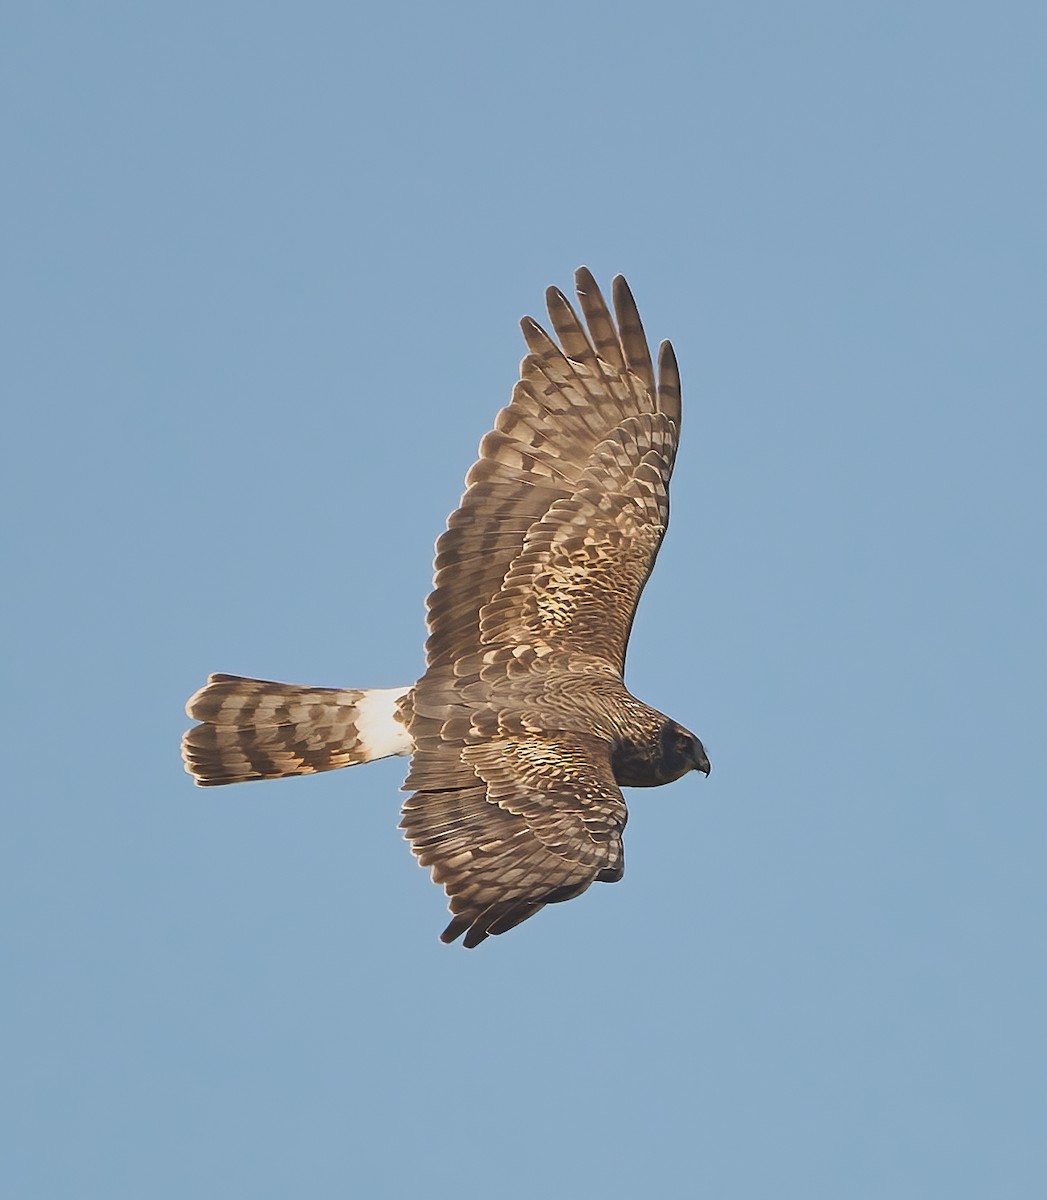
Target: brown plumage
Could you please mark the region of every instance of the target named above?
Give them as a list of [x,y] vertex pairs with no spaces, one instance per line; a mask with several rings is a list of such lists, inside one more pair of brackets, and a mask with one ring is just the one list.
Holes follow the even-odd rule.
[[[386,707],[395,711],[394,691],[389,693],[362,690],[299,686],[214,673],[206,685],[191,697],[185,706],[188,715],[201,723],[183,734],[182,750],[185,767],[202,787],[320,772],[370,761],[383,755],[375,753],[360,722],[360,705],[372,696],[389,696]],[[401,736],[404,752],[409,752],[410,739],[404,727]]]
[[698,738],[629,694],[623,682],[626,648],[639,597],[654,564],[668,522],[668,488],[680,435],[680,380],[672,347],[662,342],[656,375],[636,306],[623,277],[613,280],[614,320],[587,268],[575,273],[583,322],[560,291],[550,287],[546,299],[557,343],[530,317],[521,322],[529,350],[509,405],[501,411],[466,479],[467,490],[437,544],[434,587],[428,601],[427,671],[413,687],[382,692],[303,688],[217,675],[189,701],[188,712],[203,723],[184,735],[185,767],[204,785],[315,772],[395,753],[413,753],[401,825],[416,855],[450,896],[452,919],[441,938],[472,946],[519,923],[549,904],[575,897],[595,881],[614,882],[623,872],[622,832],[628,815],[620,786],[656,786],[710,765]]

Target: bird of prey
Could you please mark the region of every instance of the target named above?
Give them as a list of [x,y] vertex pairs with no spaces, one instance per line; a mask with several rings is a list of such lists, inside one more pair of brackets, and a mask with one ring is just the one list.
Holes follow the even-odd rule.
[[701,741],[681,725],[631,695],[623,681],[627,643],[638,602],[667,529],[669,484],[678,445],[681,411],[679,371],[670,342],[661,343],[656,371],[633,297],[623,277],[613,279],[613,317],[590,272],[582,267],[575,275],[581,318],[560,289],[547,289],[547,308],[558,343],[531,317],[521,322],[528,350],[510,400],[483,439],[459,506],[436,544],[434,588],[428,599],[427,669],[414,686],[365,690],[296,686],[216,673],[187,703],[187,714],[200,723],[186,732],[182,745],[185,767],[202,787],[320,772],[398,754],[412,755],[401,824],[418,860],[447,891],[452,919],[440,938],[470,947],[511,929],[547,905],[577,897],[594,882],[616,882],[623,874],[624,787],[657,786],[711,767]]

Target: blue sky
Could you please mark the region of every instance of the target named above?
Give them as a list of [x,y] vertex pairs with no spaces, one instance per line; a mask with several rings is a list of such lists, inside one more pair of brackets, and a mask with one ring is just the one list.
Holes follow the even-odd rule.
[[[1044,920],[1045,412],[1047,17],[1036,3],[536,3],[526,5],[35,4],[4,16],[3,296],[7,558],[5,835],[0,853],[5,926],[3,1192],[18,1197],[550,1196],[887,1197],[1039,1196],[1047,1185]],[[414,863],[396,827],[403,762],[226,791],[194,790],[177,757],[184,699],[214,670],[333,685],[396,686],[419,675],[433,546],[481,437],[508,396],[524,346],[516,322],[579,265],[629,276],[651,339],[672,337],[683,369],[685,418],[669,534],[633,634],[630,686],[703,736],[714,772],[630,798],[626,876],[471,952],[438,944],[445,899]]]

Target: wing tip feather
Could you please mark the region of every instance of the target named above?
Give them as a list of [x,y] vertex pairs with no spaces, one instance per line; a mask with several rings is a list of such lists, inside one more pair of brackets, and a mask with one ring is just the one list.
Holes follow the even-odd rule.
[[657,369],[657,389],[658,409],[674,421],[678,434],[681,425],[682,409],[682,389],[678,362],[672,343],[668,340],[663,340],[659,347]]

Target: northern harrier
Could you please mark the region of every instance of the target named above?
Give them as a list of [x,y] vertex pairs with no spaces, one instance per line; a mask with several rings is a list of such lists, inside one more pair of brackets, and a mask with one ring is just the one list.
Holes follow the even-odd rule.
[[298,686],[216,674],[186,704],[197,724],[182,739],[186,769],[204,786],[319,772],[394,755],[412,755],[401,822],[414,853],[448,894],[453,918],[440,937],[470,947],[510,929],[550,904],[577,897],[595,881],[616,882],[624,871],[622,835],[628,813],[620,788],[667,784],[693,769],[709,774],[709,762],[699,738],[627,692],[623,679],[627,643],[636,608],[667,528],[669,483],[678,444],[681,411],[679,373],[672,346],[661,343],[656,375],[635,303],[623,277],[613,280],[615,322],[589,270],[575,273],[583,322],[558,288],[545,295],[559,346],[532,318],[521,321],[528,348],[511,400],[482,442],[462,499],[436,546],[434,589],[428,599],[427,670],[412,688],[357,690]]

